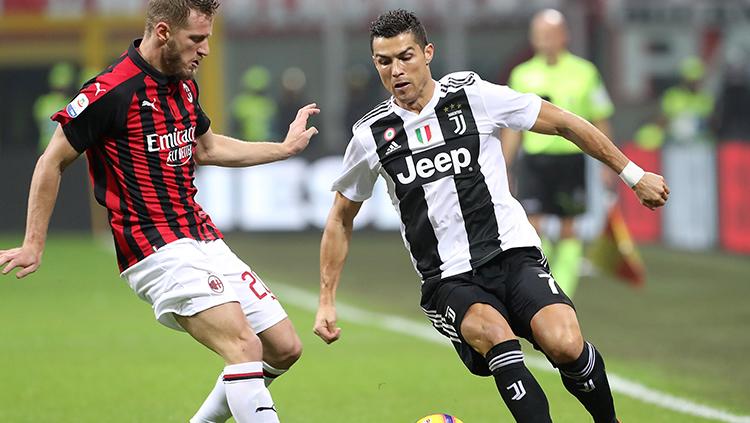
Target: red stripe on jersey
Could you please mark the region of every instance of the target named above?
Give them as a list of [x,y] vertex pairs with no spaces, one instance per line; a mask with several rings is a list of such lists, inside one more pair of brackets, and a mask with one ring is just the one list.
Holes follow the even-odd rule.
[[[173,143],[178,144],[178,137],[171,122],[167,118],[169,111],[169,106],[166,94],[168,88],[159,86],[152,78],[146,78],[146,97],[155,105],[146,111],[150,116],[153,123],[153,133],[145,135],[154,137],[159,151],[152,151],[152,144],[147,140],[149,144],[146,153],[150,172],[149,176],[157,196],[148,203],[159,217],[156,223],[160,230],[170,231],[179,238],[188,237],[188,231],[180,228],[188,228],[188,223],[185,219],[180,217],[183,213],[179,211],[179,195],[176,191],[176,175],[174,167],[169,165],[172,155],[180,151],[181,147],[168,144]],[[161,141],[166,137],[167,141]],[[145,111],[141,110],[142,116]]]
[[[192,158],[195,151],[196,142],[194,138],[186,148],[189,148],[190,162],[182,166],[172,167],[175,173],[175,183],[176,198],[175,205],[181,209],[180,218],[190,230],[191,234],[199,239],[208,239],[204,230],[195,217],[195,210],[197,206],[194,197],[196,192],[193,179],[190,176],[190,169],[194,167],[194,159]],[[184,81],[177,90],[178,90],[177,96],[164,96],[168,104],[169,117],[173,119],[173,128],[179,131],[184,131],[192,127],[192,122],[196,122],[195,118],[191,119],[190,113],[185,106]]]

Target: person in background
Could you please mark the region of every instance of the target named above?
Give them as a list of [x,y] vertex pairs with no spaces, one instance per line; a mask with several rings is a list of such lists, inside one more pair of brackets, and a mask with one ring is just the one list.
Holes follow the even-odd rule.
[[273,136],[273,125],[278,109],[275,100],[267,94],[271,80],[270,72],[263,66],[256,65],[249,68],[243,75],[241,80],[242,90],[233,100],[231,106],[231,112],[237,126],[240,138],[250,141],[270,140]]
[[[517,185],[517,195],[532,224],[542,236],[544,253],[549,257],[551,269],[560,287],[568,296],[573,297],[578,284],[580,263],[583,255],[583,244],[575,232],[575,218],[586,211],[586,188],[585,157],[579,147],[559,136],[551,136],[530,132],[520,132],[505,128],[501,137],[504,155],[510,169],[520,148],[522,153],[513,175]],[[558,10],[546,9],[534,15],[530,27],[530,41],[537,55],[512,70],[509,82],[510,87],[520,92],[536,94],[555,105],[566,109],[586,119],[609,138],[613,135],[608,118],[613,114],[614,108],[597,69],[592,63],[568,52],[569,35],[565,17]],[[560,219],[560,232],[558,241],[553,244],[543,233],[544,216],[554,216]]]

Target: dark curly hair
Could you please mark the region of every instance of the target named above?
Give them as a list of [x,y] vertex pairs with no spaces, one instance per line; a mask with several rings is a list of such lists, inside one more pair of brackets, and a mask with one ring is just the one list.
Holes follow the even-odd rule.
[[191,10],[194,10],[209,17],[213,17],[220,5],[219,1],[215,0],[149,0],[146,10],[146,32],[150,33],[158,22],[165,22],[176,27],[184,27],[187,23],[187,19]]
[[372,43],[375,37],[390,38],[409,32],[413,35],[418,45],[423,49],[428,43],[426,32],[424,27],[414,13],[403,9],[396,9],[384,13],[378,16],[370,25],[370,45],[372,51]]

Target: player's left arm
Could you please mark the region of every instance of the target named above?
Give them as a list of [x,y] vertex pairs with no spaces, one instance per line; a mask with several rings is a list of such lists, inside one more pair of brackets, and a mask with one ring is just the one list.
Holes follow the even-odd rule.
[[663,206],[667,201],[669,194],[669,188],[661,175],[648,172],[644,172],[633,163],[615,146],[613,142],[591,123],[572,113],[543,100],[536,123],[532,126],[531,131],[544,134],[562,136],[577,145],[581,150],[605,164],[621,176],[632,188],[642,204],[651,209]]
[[281,143],[269,142],[246,142],[227,136],[214,133],[210,129],[198,138],[195,153],[196,162],[201,165],[214,165],[228,167],[244,167],[262,164],[286,159],[297,154],[306,148],[310,140],[318,131],[314,126],[307,128],[308,118],[320,112],[315,103],[304,106],[299,110],[295,119],[290,125],[286,138]]

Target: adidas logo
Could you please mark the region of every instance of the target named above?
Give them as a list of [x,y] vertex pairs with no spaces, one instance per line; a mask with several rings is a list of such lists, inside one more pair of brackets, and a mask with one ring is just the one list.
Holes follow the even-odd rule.
[[401,146],[394,141],[392,141],[388,147],[385,153],[385,155],[391,154],[392,153],[400,148]]

